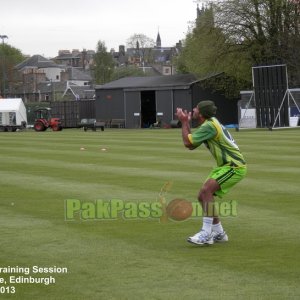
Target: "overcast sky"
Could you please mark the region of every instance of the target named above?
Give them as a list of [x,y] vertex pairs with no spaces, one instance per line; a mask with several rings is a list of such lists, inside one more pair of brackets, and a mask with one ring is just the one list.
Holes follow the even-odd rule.
[[120,44],[126,45],[127,38],[136,33],[141,33],[155,40],[159,29],[163,47],[173,46],[180,40],[184,38],[196,16],[196,9],[197,5],[194,0],[79,0],[50,0],[46,1],[34,0],[0,0],[0,35],[7,35],[6,43],[20,50],[23,54],[28,55],[40,54],[46,57],[53,57],[58,54],[58,50],[63,49],[69,50],[78,49],[96,50],[98,40],[104,41],[108,50],[113,48],[117,51]]

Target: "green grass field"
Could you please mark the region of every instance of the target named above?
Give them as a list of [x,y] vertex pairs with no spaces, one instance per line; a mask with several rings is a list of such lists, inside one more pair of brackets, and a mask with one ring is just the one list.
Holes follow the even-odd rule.
[[[78,215],[73,221],[65,221],[65,204],[67,199],[76,199],[82,202],[93,202],[100,199],[105,200],[119,199],[125,202],[157,202],[161,188],[169,181],[173,184],[165,195],[167,202],[177,197],[195,201],[198,190],[215,163],[206,149],[186,150],[182,145],[180,131],[176,129],[146,130],[107,129],[103,132],[84,131],[72,129],[59,132],[49,132],[38,133],[31,131],[0,134],[0,200],[1,218],[0,267],[65,267],[69,271],[64,274],[29,274],[33,277],[44,277],[52,275],[55,279],[55,284],[9,284],[9,277],[13,274],[0,273],[0,278],[4,278],[6,285],[2,284],[0,298],[9,299],[300,299],[300,293],[300,241],[299,237],[300,227],[300,130],[279,130],[270,132],[266,130],[232,132],[246,158],[249,166],[247,178],[236,186],[223,200],[228,201],[235,200],[238,204],[238,216],[223,218],[222,222],[230,238],[228,243],[202,247],[188,244],[185,238],[197,232],[201,225],[201,218],[193,218],[180,222],[170,221],[163,223],[157,218],[145,218],[102,220],[81,220]],[[7,294],[7,286],[15,286],[16,294]]]

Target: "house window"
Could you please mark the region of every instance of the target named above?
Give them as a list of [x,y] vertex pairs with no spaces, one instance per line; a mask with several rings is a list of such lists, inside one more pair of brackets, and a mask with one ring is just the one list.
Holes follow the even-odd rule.
[[56,79],[59,80],[59,75],[56,75]]

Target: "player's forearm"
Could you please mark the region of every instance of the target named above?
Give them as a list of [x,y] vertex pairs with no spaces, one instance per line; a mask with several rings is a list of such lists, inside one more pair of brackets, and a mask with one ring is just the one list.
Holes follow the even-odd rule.
[[182,121],[182,138],[184,146],[190,149],[194,149],[194,148],[189,139],[188,136],[191,132],[189,123],[188,121],[184,121],[183,123]]

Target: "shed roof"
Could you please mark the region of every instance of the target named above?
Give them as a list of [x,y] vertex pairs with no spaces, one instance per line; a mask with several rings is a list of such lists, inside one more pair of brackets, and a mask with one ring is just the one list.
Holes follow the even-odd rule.
[[95,89],[101,89],[99,90],[110,89],[133,89],[166,88],[189,88],[191,84],[199,81],[194,74],[177,74],[179,75],[160,76],[138,77],[127,77],[114,81],[108,83],[100,86],[96,86]]

